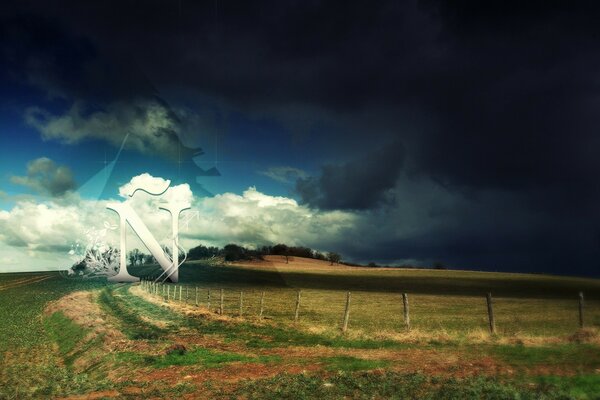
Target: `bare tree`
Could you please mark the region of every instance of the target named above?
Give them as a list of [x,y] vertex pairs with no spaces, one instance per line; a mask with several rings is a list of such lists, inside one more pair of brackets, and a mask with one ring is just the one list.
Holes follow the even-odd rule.
[[337,253],[333,252],[329,252],[328,254],[327,252],[327,258],[330,262],[331,264],[329,265],[333,265],[339,263],[341,259],[341,255]]

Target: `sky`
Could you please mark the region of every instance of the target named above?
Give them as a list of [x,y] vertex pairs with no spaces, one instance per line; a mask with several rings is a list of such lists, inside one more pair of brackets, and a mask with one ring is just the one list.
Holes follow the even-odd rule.
[[[600,187],[597,176],[600,171],[600,87],[599,6],[591,2],[506,1],[500,2],[455,1],[357,2],[286,1],[256,2],[168,0],[87,2],[60,0],[49,2],[21,0],[0,6],[0,271],[66,268],[70,260],[64,256],[88,229],[99,229],[116,219],[105,203],[123,198],[119,192],[135,179],[163,179],[189,198],[199,216],[181,233],[186,245],[239,243],[250,246],[282,242],[340,253],[345,261],[430,266],[440,262],[449,268],[600,276]],[[158,224],[164,216],[153,218],[152,201],[141,199],[149,224]]]

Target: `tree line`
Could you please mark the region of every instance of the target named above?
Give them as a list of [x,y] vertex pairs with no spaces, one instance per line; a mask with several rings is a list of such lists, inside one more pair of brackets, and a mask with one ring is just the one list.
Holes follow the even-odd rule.
[[[330,262],[331,265],[338,264],[361,267],[386,268],[392,267],[415,268],[414,266],[406,265],[380,265],[373,262],[366,264],[367,265],[348,262],[342,262],[342,257],[339,253],[333,252],[322,252],[303,246],[291,246],[281,243],[274,245],[266,245],[255,248],[247,248],[237,244],[231,243],[222,247],[199,245],[189,250],[186,255],[180,253],[179,260],[186,256],[188,260],[201,260],[215,258],[231,262],[240,261],[263,260],[266,255],[276,255],[284,257],[287,264],[294,257],[300,257],[326,261]],[[152,255],[146,254],[135,248],[127,253],[128,265],[143,265],[157,263]],[[72,269],[75,271],[86,269],[86,265],[90,263],[90,254],[78,262],[73,265]],[[437,261],[432,267],[436,269],[446,269],[445,265]],[[170,255],[172,250],[167,246],[163,246],[163,250]],[[110,249],[108,253],[112,254],[119,251],[116,249]],[[101,259],[103,255],[98,255]]]
[[253,249],[248,249],[246,247],[231,243],[221,248],[210,246],[199,245],[189,250],[187,256],[187,260],[196,260],[214,257],[223,257],[225,261],[261,260],[268,255],[278,255],[284,257],[287,264],[292,257],[302,257],[328,261],[333,265],[341,262],[341,255],[334,252],[321,253],[308,247],[300,246],[289,246],[285,244],[267,245]]

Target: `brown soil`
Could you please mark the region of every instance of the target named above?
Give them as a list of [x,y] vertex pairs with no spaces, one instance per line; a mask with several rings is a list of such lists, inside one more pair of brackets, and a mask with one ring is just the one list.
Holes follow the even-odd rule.
[[[390,363],[385,370],[460,378],[478,375],[509,376],[516,374],[515,370],[508,365],[491,357],[465,351],[459,348],[359,349],[334,348],[321,346],[305,347],[301,346],[278,348],[248,348],[242,341],[227,341],[217,335],[188,330],[168,336],[166,340],[155,343],[129,340],[116,328],[109,315],[105,314],[95,301],[96,292],[77,292],[64,297],[48,306],[47,312],[51,313],[59,310],[79,324],[92,330],[90,335],[103,335],[105,351],[135,351],[140,353],[156,355],[162,354],[170,346],[180,344],[188,349],[199,347],[253,356],[279,356],[282,360],[270,364],[235,362],[207,369],[200,365],[182,366],[171,366],[164,368],[137,367],[133,369],[129,366],[112,367],[108,377],[117,382],[132,381],[135,385],[121,390],[123,395],[148,397],[153,388],[172,387],[181,383],[191,383],[197,388],[194,393],[183,395],[182,398],[207,398],[205,383],[210,381],[218,390],[223,390],[242,380],[267,378],[282,373],[319,373],[325,376],[331,372],[327,371],[327,357],[346,356],[369,360],[384,360]],[[132,286],[129,291],[147,301],[167,307],[176,312],[196,318],[210,318],[235,323],[237,319],[212,313],[202,307],[176,302],[166,302],[159,297],[148,294],[139,286]],[[594,330],[583,330],[568,340],[588,343],[597,340],[599,334]],[[559,367],[533,366],[526,369],[528,374],[548,374],[563,375]],[[91,393],[85,396],[69,397],[68,400],[81,399],[109,398],[120,396],[119,392],[110,391]],[[160,320],[150,322],[160,324]]]
[[120,393],[115,390],[108,390],[104,391],[91,392],[86,394],[80,395],[74,395],[57,399],[58,400],[89,400],[104,399],[111,398],[120,397]]

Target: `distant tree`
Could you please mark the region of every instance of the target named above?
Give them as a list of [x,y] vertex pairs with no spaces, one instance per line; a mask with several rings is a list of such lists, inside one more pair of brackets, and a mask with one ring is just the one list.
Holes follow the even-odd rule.
[[298,257],[311,258],[313,257],[313,250],[307,247],[299,246],[297,247],[290,247],[289,250],[289,255]]
[[290,248],[287,245],[283,244],[278,244],[274,246],[273,246],[271,250],[271,254],[275,255],[279,255],[283,256],[286,260],[286,264],[289,263],[290,252]]
[[139,250],[140,249],[134,248],[136,249],[131,250],[128,254],[129,265],[133,266],[137,265],[141,265],[145,262],[144,261],[146,255]]
[[374,262],[368,262],[370,263],[366,266],[371,267],[375,268],[380,266]]
[[188,251],[188,260],[196,260],[207,259],[213,257],[219,256],[222,250],[217,247],[213,246],[209,247],[202,245],[200,245],[193,248]]
[[[222,249],[215,247],[207,247],[203,245],[199,245],[189,250],[187,254],[187,259],[191,260],[206,259],[216,257],[223,257],[228,261],[262,259],[266,255],[278,255],[284,257],[287,264],[295,257],[311,258],[321,260],[327,260],[333,263],[340,263],[341,257],[338,253],[331,253],[324,254],[320,252],[304,246],[291,246],[281,243],[272,246],[268,245],[257,246],[256,249],[249,249],[233,243],[227,245]],[[170,255],[170,250],[165,247],[165,249]],[[333,262],[330,257],[333,254]]]
[[329,265],[333,265],[339,263],[341,259],[341,255],[337,253],[333,252],[329,252],[328,254],[327,252],[327,256],[328,262],[329,260],[331,264]]
[[234,261],[247,259],[246,250],[245,248],[236,244],[227,244],[223,249],[224,257],[226,261]]
[[277,244],[272,247],[271,248],[271,253],[269,254],[276,255],[283,255],[288,253],[289,249],[289,248],[287,245],[283,244],[279,243],[281,244]]
[[272,253],[272,246],[265,245],[261,247],[259,251],[262,256],[267,255],[273,254]]

